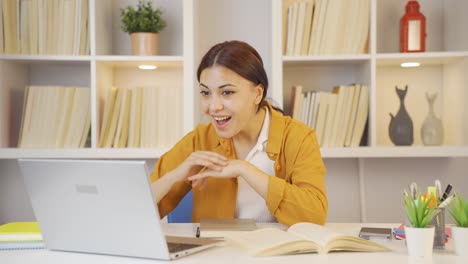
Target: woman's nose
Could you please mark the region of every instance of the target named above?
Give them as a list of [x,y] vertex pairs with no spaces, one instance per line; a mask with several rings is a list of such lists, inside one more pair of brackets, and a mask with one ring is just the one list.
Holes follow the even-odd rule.
[[223,109],[223,106],[221,98],[217,95],[213,95],[211,98],[210,103],[210,110],[213,111],[218,111]]

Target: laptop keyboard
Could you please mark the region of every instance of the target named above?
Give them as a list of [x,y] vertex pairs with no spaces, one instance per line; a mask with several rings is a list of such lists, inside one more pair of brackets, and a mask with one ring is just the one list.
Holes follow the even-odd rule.
[[169,242],[167,243],[169,252],[172,253],[178,252],[193,248],[200,246],[200,245],[195,244],[191,244],[173,243]]

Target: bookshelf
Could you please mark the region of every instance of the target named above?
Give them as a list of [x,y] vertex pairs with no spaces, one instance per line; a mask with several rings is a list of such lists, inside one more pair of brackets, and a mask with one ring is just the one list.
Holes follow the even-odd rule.
[[[333,189],[348,190],[349,200],[362,202],[344,208],[338,205],[343,197],[330,191],[331,218],[352,221],[379,219],[378,211],[368,210],[365,198],[377,200],[375,190],[386,184],[401,189],[417,174],[430,179],[444,175],[459,175],[468,155],[468,106],[464,103],[468,98],[468,35],[464,34],[468,19],[462,12],[468,9],[468,2],[464,0],[425,0],[420,2],[427,19],[427,52],[414,54],[399,54],[399,23],[406,1],[382,0],[370,0],[368,51],[362,54],[333,54],[298,56],[284,56],[283,51],[282,0],[153,0],[154,4],[164,8],[168,26],[160,35],[160,56],[144,57],[131,56],[129,36],[120,30],[119,9],[129,4],[136,5],[137,0],[89,0],[90,51],[88,55],[54,55],[0,54],[0,165],[10,169],[0,173],[0,178],[11,179],[18,174],[14,159],[22,158],[78,158],[145,159],[154,161],[169,148],[98,148],[98,140],[106,92],[111,86],[158,85],[181,88],[179,102],[183,107],[177,120],[180,124],[180,136],[191,130],[198,123],[204,121],[199,112],[195,72],[202,55],[215,43],[226,40],[237,39],[245,41],[256,47],[263,58],[270,83],[268,95],[286,111],[290,111],[291,87],[299,82],[307,89],[330,91],[334,85],[358,82],[368,86],[370,92],[368,138],[365,146],[354,148],[321,148],[328,171],[328,185]],[[21,149],[16,147],[20,127],[24,87],[28,85],[72,85],[89,87],[91,91],[91,142],[83,149]],[[397,111],[399,103],[393,87],[409,84],[409,93],[405,103],[414,121],[415,145],[407,147],[394,147],[388,137],[389,114]],[[420,124],[428,112],[424,92],[434,90],[440,91],[436,104],[436,115],[444,120],[445,140],[442,146],[422,146],[419,134]],[[141,72],[134,67],[141,63],[156,63],[160,68],[155,71]],[[399,68],[401,62],[418,59],[422,66],[414,69]],[[392,177],[393,170],[400,178],[395,183],[371,177]],[[400,203],[396,202],[388,208],[398,210]],[[394,193],[389,195],[397,202],[400,197]],[[343,210],[337,213],[334,204]],[[456,176],[444,176],[448,180]]]
[[[85,147],[93,149],[98,148],[98,138],[106,92],[112,87],[150,86],[155,85],[181,88],[180,104],[184,106],[181,116],[176,119],[182,129],[176,132],[181,136],[192,129],[202,119],[198,113],[197,95],[194,90],[196,63],[212,44],[227,39],[242,39],[258,47],[264,59],[271,85],[269,94],[288,114],[290,110],[291,86],[300,83],[308,90],[331,91],[332,87],[340,84],[357,83],[368,85],[370,89],[370,100],[368,138],[366,146],[351,151],[344,148],[322,148],[325,157],[365,157],[373,153],[377,156],[401,157],[400,151],[394,151],[387,132],[390,114],[398,111],[398,102],[393,86],[409,85],[409,93],[405,103],[414,121],[415,149],[422,147],[419,129],[428,111],[424,93],[438,91],[439,96],[436,102],[436,113],[444,122],[444,145],[436,147],[447,156],[464,156],[458,149],[467,147],[468,133],[467,109],[463,102],[467,97],[466,91],[467,81],[464,73],[468,71],[468,41],[452,30],[443,30],[450,26],[461,30],[460,24],[466,20],[458,10],[467,4],[460,0],[452,0],[446,3],[438,1],[425,1],[422,7],[428,22],[427,52],[411,54],[398,53],[398,21],[405,4],[387,0],[370,2],[370,23],[368,52],[363,54],[289,56],[283,55],[282,32],[281,15],[283,1],[260,1],[248,11],[243,7],[248,3],[228,3],[212,1],[157,1],[157,5],[164,8],[169,27],[161,33],[161,56],[139,57],[130,55],[129,36],[119,29],[119,9],[136,1],[111,0],[103,1],[90,1],[90,55],[26,55],[2,54],[0,58],[3,78],[2,99],[9,102],[2,104],[3,112],[0,119],[2,123],[0,142],[1,149],[15,148],[20,127],[23,89],[24,85],[76,85],[90,87],[92,104],[91,143]],[[144,150],[136,149],[118,149],[116,156],[109,151],[107,157],[135,157],[158,158]],[[417,60],[423,65],[415,69],[401,69],[398,64],[408,60]],[[4,158],[23,157],[23,149],[2,151]],[[142,71],[135,68],[140,63],[156,64],[160,68],[154,71]],[[79,150],[48,150],[65,154],[69,158],[82,157]],[[428,156],[424,153],[410,147],[403,156]],[[255,24],[260,36],[250,33],[247,26]],[[245,17],[245,23],[235,21],[236,13]],[[223,10],[233,13],[229,18],[221,15]],[[261,16],[253,16],[262,7]],[[27,154],[38,153],[39,158],[41,150],[35,150]],[[223,23],[210,23],[214,20],[223,20]],[[234,31],[225,31],[226,26]],[[163,153],[160,149],[152,153]]]
[[[275,98],[281,102],[286,112],[290,112],[292,86],[300,84],[308,91],[313,90],[330,92],[333,87],[341,84],[360,83],[370,87],[368,137],[365,146],[352,150],[344,148],[322,148],[325,157],[425,157],[432,156],[424,150],[432,150],[435,156],[468,156],[467,107],[462,103],[468,99],[466,91],[468,86],[466,75],[468,71],[468,38],[461,31],[462,25],[468,25],[468,19],[459,11],[468,8],[466,1],[425,1],[421,2],[422,12],[426,15],[428,36],[426,40],[427,52],[409,54],[399,53],[399,23],[406,1],[379,0],[370,2],[370,23],[368,52],[363,54],[334,54],[295,56],[285,56],[280,47],[276,48],[274,79]],[[388,136],[389,112],[394,114],[398,111],[399,101],[394,89],[395,85],[402,87],[409,84],[409,91],[405,104],[413,120],[415,143],[410,147],[394,147]],[[424,92],[438,92],[435,108],[436,115],[442,118],[444,126],[444,144],[436,147],[426,147],[421,143],[420,131],[421,125],[429,111]],[[283,3],[291,3],[285,0],[276,2],[273,9],[274,17],[280,16]],[[400,68],[400,62],[417,61],[422,65],[416,68]],[[273,35],[274,43],[282,43],[282,31]],[[279,21],[272,23],[284,30]]]
[[[2,158],[41,157],[49,157],[82,158],[97,150],[101,121],[106,93],[112,86],[129,88],[138,86],[153,87],[163,87],[179,91],[173,100],[179,105],[184,105],[179,114],[172,117],[178,127],[171,132],[180,137],[194,127],[194,115],[193,108],[195,100],[193,89],[193,1],[158,1],[154,4],[165,9],[164,17],[169,25],[160,35],[160,55],[148,57],[131,56],[129,36],[120,29],[120,9],[130,5],[136,5],[137,0],[107,0],[101,1],[89,0],[89,17],[90,31],[89,35],[90,55],[54,55],[0,54],[0,72],[2,88],[0,94],[2,101],[0,121],[0,150]],[[78,149],[16,149],[21,122],[22,102],[25,85],[71,85],[88,87],[91,91],[91,135],[89,143],[85,146],[86,150]],[[147,157],[158,158],[168,146],[152,149],[151,153],[137,149],[131,150],[127,149],[115,150],[118,156],[106,154],[106,157],[141,157],[144,152]],[[144,71],[136,69],[139,64],[148,64],[157,65],[159,69],[152,71]]]
[[[329,219],[333,221],[345,219],[352,219],[356,221],[384,222],[393,219],[400,222],[404,217],[401,208],[401,192],[412,180],[419,184],[432,185],[435,179],[439,179],[443,182],[456,182],[460,193],[467,193],[468,190],[463,182],[468,154],[468,114],[465,102],[468,98],[468,37],[462,29],[468,25],[468,19],[462,10],[468,10],[468,2],[460,0],[438,1],[434,0],[420,1],[422,11],[426,16],[428,36],[426,40],[426,53],[403,54],[399,52],[399,20],[403,13],[406,1],[380,0],[370,0],[370,21],[368,51],[362,54],[332,54],[297,56],[287,56],[283,54],[282,40],[283,28],[280,20],[284,3],[291,2],[287,0],[273,1],[273,28],[281,29],[272,31],[274,57],[272,72],[274,98],[281,103],[286,112],[290,111],[292,85],[303,85],[306,91],[312,89],[330,92],[334,85],[359,82],[369,87],[369,112],[366,145],[356,148],[340,148],[322,147],[321,151],[327,168],[327,188],[329,192]],[[414,145],[405,147],[394,147],[388,136],[389,113],[397,113],[399,101],[394,89],[395,85],[401,87],[407,84],[410,90],[404,102],[414,123]],[[439,92],[435,107],[436,115],[442,118],[444,127],[444,143],[440,146],[422,146],[420,134],[420,127],[428,111],[425,92]],[[422,65],[417,68],[400,68],[400,62],[417,61]],[[343,199],[358,201],[342,206]],[[381,203],[385,203],[384,210]]]

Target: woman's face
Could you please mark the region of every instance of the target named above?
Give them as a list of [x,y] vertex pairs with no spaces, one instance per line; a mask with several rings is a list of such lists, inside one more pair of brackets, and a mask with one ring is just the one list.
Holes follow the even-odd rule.
[[232,138],[241,133],[249,133],[248,129],[249,123],[253,118],[257,112],[258,105],[262,98],[263,88],[259,85],[255,86],[252,82],[242,77],[233,71],[222,66],[212,66],[202,71],[200,78],[201,109],[210,119],[219,136],[226,139]]

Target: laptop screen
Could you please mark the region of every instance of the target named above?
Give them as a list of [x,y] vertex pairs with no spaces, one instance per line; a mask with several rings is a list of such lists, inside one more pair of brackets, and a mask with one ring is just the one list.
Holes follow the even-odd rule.
[[161,228],[159,214],[151,192],[148,169],[144,161],[100,160],[67,160],[37,159],[20,159],[19,164],[35,215],[40,226],[46,246],[50,249],[141,257],[146,258],[169,259],[169,255],[165,238]]

